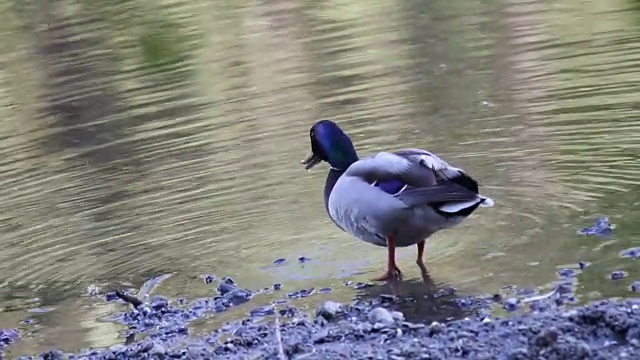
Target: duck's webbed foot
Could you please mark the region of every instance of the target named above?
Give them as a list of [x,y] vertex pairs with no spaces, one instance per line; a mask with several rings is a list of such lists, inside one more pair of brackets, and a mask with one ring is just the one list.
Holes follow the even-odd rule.
[[394,264],[394,268],[391,271],[389,270],[382,275],[371,279],[373,281],[401,281],[403,277],[403,275],[400,269]]
[[396,283],[402,280],[402,273],[396,264],[395,259],[395,238],[392,236],[387,237],[388,262],[387,263],[387,272],[381,276],[371,280],[375,281],[387,281]]

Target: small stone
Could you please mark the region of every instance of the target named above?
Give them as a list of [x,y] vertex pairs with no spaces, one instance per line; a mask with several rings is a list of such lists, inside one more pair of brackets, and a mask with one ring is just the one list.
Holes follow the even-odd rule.
[[326,301],[316,312],[316,316],[319,316],[325,318],[326,320],[330,320],[335,317],[335,316],[342,308],[342,304],[332,301]]
[[579,341],[576,345],[575,350],[575,354],[576,358],[587,359],[592,357],[592,352],[591,348],[588,344],[583,341]]
[[234,279],[230,277],[223,277],[222,282],[231,285],[236,285],[236,283]]
[[380,300],[384,302],[392,302],[397,298],[393,295],[389,294],[381,294],[380,296]]
[[87,294],[92,297],[99,295],[100,291],[100,287],[94,284],[90,284],[87,288]]
[[253,317],[261,317],[275,314],[275,309],[271,306],[262,306],[264,307],[260,307],[252,309],[249,314]]
[[507,360],[514,360],[527,359],[529,358],[527,349],[525,348],[515,348],[517,349],[512,349],[507,356]]
[[353,285],[353,287],[357,290],[361,290],[370,287],[374,286],[375,285],[368,283],[358,282]]
[[429,333],[432,335],[441,333],[445,330],[445,326],[442,324],[438,322],[435,321],[431,323],[429,327]]
[[556,343],[558,339],[558,331],[555,327],[551,327],[537,335],[534,339],[534,344],[539,347],[548,347]]
[[636,247],[637,248],[633,248],[627,249],[625,250],[620,253],[620,256],[635,259],[639,259],[640,257],[640,248]]
[[113,301],[117,301],[119,298],[116,294],[115,290],[114,292],[107,292],[105,295],[105,300],[109,302]]
[[230,284],[223,282],[218,285],[217,289],[220,294],[220,295],[224,295],[236,289],[235,285]]
[[387,327],[388,325],[384,323],[378,322],[377,322],[373,324],[373,329],[377,331],[381,330]]
[[358,323],[360,324],[356,325],[356,329],[365,333],[369,333],[372,331],[373,327],[370,323],[362,322],[364,323]]
[[391,314],[392,317],[395,321],[400,322],[404,321],[404,316],[402,312],[396,311],[391,312]]
[[110,347],[109,346],[109,351],[116,353],[122,353],[126,351],[127,349],[128,348],[124,345],[120,344],[117,344]]
[[570,269],[567,268],[559,270],[557,272],[560,277],[563,278],[575,277],[577,274],[577,273],[574,269]]
[[619,280],[627,276],[627,273],[623,271],[619,270],[614,270],[610,275],[610,279],[613,280]]
[[368,316],[371,323],[380,323],[384,325],[384,326],[388,326],[394,323],[394,319],[391,313],[386,309],[381,307],[377,307],[370,312]]
[[58,350],[52,350],[42,354],[40,358],[48,360],[61,360],[65,358],[64,354],[62,351]]
[[503,307],[506,311],[511,312],[517,310],[519,306],[520,301],[516,298],[509,298],[504,302]]
[[325,329],[323,329],[321,330],[312,336],[312,342],[315,343],[322,343],[326,342],[326,341],[329,336],[329,331]]

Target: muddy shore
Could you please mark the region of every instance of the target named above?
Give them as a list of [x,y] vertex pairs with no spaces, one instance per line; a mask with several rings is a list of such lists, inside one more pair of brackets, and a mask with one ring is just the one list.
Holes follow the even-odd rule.
[[[89,349],[73,354],[58,350],[21,359],[330,359],[607,359],[640,358],[640,299],[598,301],[584,306],[565,306],[573,300],[568,282],[559,285],[549,293],[540,295],[524,291],[513,291],[526,296],[503,297],[499,295],[471,297],[455,297],[452,292],[440,291],[426,300],[406,298],[401,300],[381,294],[346,305],[328,300],[314,312],[300,310],[289,301],[279,301],[252,310],[247,318],[235,321],[207,334],[191,334],[188,323],[249,301],[255,292],[242,288],[226,277],[217,286],[218,296],[188,301],[183,299],[169,300],[161,296],[139,298],[122,292],[107,293],[106,300],[122,302],[124,312],[115,315],[112,320],[129,326],[126,341],[106,349]],[[420,321],[408,314],[410,310],[440,301],[458,309],[457,316]],[[309,289],[287,294],[289,300],[310,295],[316,290]],[[2,342],[19,341],[18,335],[4,329]],[[508,315],[497,318],[490,309],[500,306]],[[446,305],[438,305],[438,315]]]

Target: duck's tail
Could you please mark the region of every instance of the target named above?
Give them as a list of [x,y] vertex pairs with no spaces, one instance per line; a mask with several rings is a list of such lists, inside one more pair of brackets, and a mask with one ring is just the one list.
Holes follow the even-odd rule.
[[476,199],[468,201],[458,202],[449,202],[442,205],[438,207],[440,211],[451,214],[463,215],[468,215],[472,212],[478,207],[492,207],[494,203],[493,199],[479,195]]
[[480,207],[492,207],[495,203],[493,199],[488,197],[482,196],[480,195],[481,200]]

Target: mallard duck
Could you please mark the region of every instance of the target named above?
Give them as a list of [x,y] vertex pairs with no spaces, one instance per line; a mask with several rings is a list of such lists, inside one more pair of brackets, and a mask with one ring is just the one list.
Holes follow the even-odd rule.
[[420,149],[405,149],[394,152],[380,152],[360,160],[349,136],[335,123],[329,120],[320,120],[310,128],[311,155],[302,162],[307,170],[324,161],[330,165],[324,188],[324,206],[331,220],[341,229],[359,239],[378,246],[387,247],[388,255],[387,272],[372,281],[401,280],[402,274],[395,261],[395,248],[417,245],[417,264],[424,273],[426,269],[423,259],[425,240],[439,230],[450,228],[459,224],[479,207],[493,206],[493,200],[479,194],[477,182],[463,170],[452,166],[434,154]]

